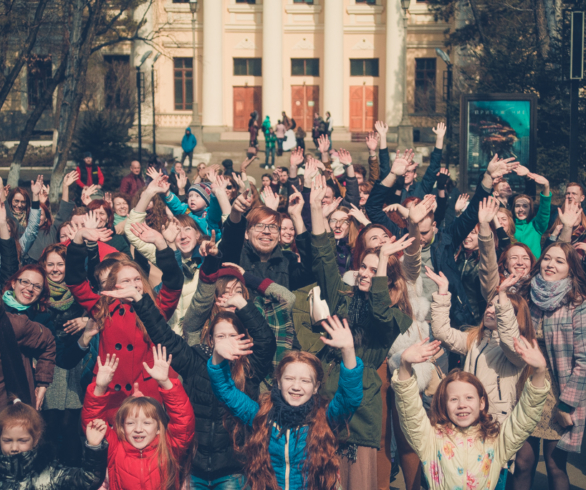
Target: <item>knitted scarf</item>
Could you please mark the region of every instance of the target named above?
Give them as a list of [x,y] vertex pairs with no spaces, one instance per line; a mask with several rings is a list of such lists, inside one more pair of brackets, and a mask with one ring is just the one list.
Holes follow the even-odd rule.
[[26,211],[17,212],[12,210],[12,214],[14,218],[22,227],[26,228],[27,226],[27,215]]
[[531,280],[531,299],[541,310],[548,311],[553,311],[560,307],[565,301],[567,294],[572,288],[571,279],[568,277],[558,281],[545,281],[540,272]]
[[7,290],[2,297],[4,303],[11,308],[15,309],[19,312],[23,312],[28,309],[32,305],[24,305],[18,302],[14,296],[14,292],[11,290]]
[[118,225],[118,224],[126,219],[127,219],[128,216],[121,216],[116,213],[114,213],[114,223],[113,221],[114,226]]
[[74,302],[74,298],[71,292],[64,282],[60,283],[56,283],[49,278],[48,280],[50,291],[50,307],[61,311],[65,311],[69,309]]
[[282,396],[278,383],[273,383],[271,390],[271,399],[273,404],[268,417],[268,424],[276,423],[280,430],[280,434],[289,429],[294,429],[306,424],[306,419],[313,409],[315,404],[315,397],[312,396],[306,403],[300,406],[294,407],[287,403]]

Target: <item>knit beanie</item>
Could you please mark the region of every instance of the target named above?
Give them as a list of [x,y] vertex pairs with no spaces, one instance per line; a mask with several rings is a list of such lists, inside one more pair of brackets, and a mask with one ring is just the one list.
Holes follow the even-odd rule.
[[217,278],[228,276],[234,277],[237,279],[245,286],[246,284],[244,277],[242,275],[239,270],[233,267],[223,267],[218,270],[217,274]]
[[193,191],[198,193],[206,202],[209,206],[211,197],[211,186],[207,183],[196,183],[189,186],[188,194]]

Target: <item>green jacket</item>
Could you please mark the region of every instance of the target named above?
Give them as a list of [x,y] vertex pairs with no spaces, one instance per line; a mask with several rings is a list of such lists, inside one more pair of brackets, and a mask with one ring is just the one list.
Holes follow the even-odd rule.
[[536,259],[539,259],[541,252],[541,237],[546,231],[548,227],[550,215],[552,194],[550,192],[549,196],[540,195],[540,203],[535,217],[529,222],[515,218],[515,224],[516,228],[515,237],[518,241],[528,246],[531,250]]
[[266,148],[267,150],[274,149],[276,144],[277,138],[274,134],[267,133],[265,140],[266,142]]
[[[349,439],[345,430],[340,433],[340,440],[361,446],[379,448],[382,428],[382,400],[380,391],[382,383],[377,370],[386,359],[389,348],[400,333],[404,333],[413,321],[396,307],[392,307],[386,277],[374,277],[369,295],[370,318],[367,324],[371,326],[364,335],[361,345],[356,347],[356,354],[364,363],[363,379],[364,393],[362,403],[349,423],[350,433]],[[347,295],[355,289],[344,283],[339,272],[335,256],[335,250],[329,237],[325,233],[317,236],[312,234],[313,271],[321,290],[322,296],[327,302],[331,313],[346,318],[353,296]],[[341,356],[339,351],[325,346],[316,354],[322,361],[325,376],[320,393],[331,400],[337,391],[340,372]],[[303,343],[308,341],[309,335],[301,335],[299,339],[305,351]],[[310,344],[314,351],[319,345],[316,341]],[[294,317],[297,323],[299,312],[294,311]]]

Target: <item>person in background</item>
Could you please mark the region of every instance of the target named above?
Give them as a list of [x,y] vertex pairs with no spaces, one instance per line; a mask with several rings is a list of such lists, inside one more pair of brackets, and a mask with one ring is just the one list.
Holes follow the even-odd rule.
[[333,119],[330,112],[328,111],[324,114],[326,115],[326,119],[324,120],[326,133],[325,131],[325,133],[328,137],[328,141],[329,139],[330,143],[328,150],[331,150],[332,146],[332,142],[331,135],[334,129],[333,124]]
[[506,180],[502,179],[497,179],[493,184],[493,196],[498,199],[502,208],[510,209],[510,205],[509,201],[513,193],[511,188],[509,184]]
[[81,164],[77,167],[78,171],[78,178],[76,182],[81,189],[88,186],[95,185],[100,190],[104,183],[104,176],[100,167],[94,162],[91,152],[87,152],[83,154],[83,164]]
[[291,119],[287,116],[285,111],[282,111],[282,122],[285,127],[286,132],[287,131],[290,129],[294,129],[294,127],[292,125]]
[[[171,169],[169,176],[168,181],[170,185],[170,190],[176,195],[185,195],[190,185],[189,179],[186,178],[182,162],[176,160]],[[182,181],[185,180],[185,184],[182,188],[182,192],[179,192],[179,184],[184,182]]]
[[248,123],[249,139],[249,148],[258,148],[258,134],[259,130],[258,119],[258,115],[257,111],[254,111],[250,114],[250,118]]
[[265,137],[267,136],[271,127],[271,123],[270,118],[268,115],[265,118],[265,119],[262,124],[261,128]]
[[283,121],[279,120],[275,129],[275,135],[277,139],[277,143],[278,147],[277,156],[281,156],[283,152],[283,142],[285,138],[286,127],[285,126],[282,122]]
[[182,165],[186,158],[189,157],[189,163],[188,172],[192,171],[193,152],[197,144],[197,141],[195,137],[192,133],[189,127],[186,130],[181,142],[181,145],[183,152],[181,160]]
[[301,126],[298,126],[295,134],[297,147],[302,149],[305,153],[305,144],[304,140],[306,136],[306,133]]
[[145,186],[145,181],[141,174],[141,164],[137,160],[133,160],[130,165],[130,173],[124,177],[121,181],[119,191],[132,197],[136,194],[135,193]]
[[27,191],[21,187],[17,187],[9,191],[8,196],[8,206],[6,210],[8,217],[13,219],[17,226],[19,236],[21,236],[28,222],[31,206],[31,199]]
[[[277,141],[277,137],[274,131],[271,127],[268,132],[265,136],[265,145],[266,145],[265,149],[266,157],[265,164],[260,166],[261,168],[268,169],[274,169],[275,153],[276,152],[275,145]],[[269,155],[271,159],[271,163],[269,165]]]

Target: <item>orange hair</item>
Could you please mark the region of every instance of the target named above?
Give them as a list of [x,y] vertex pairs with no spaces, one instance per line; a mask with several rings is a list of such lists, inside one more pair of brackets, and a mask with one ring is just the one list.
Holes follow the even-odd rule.
[[280,227],[281,223],[281,214],[278,212],[271,209],[266,206],[260,206],[251,210],[246,217],[247,221],[247,229],[249,229],[267,218],[273,218],[273,223]]
[[44,432],[45,425],[42,416],[32,407],[19,401],[15,403],[9,400],[9,405],[0,412],[0,436],[4,428],[21,427],[28,431],[33,439],[33,447],[38,444]]

